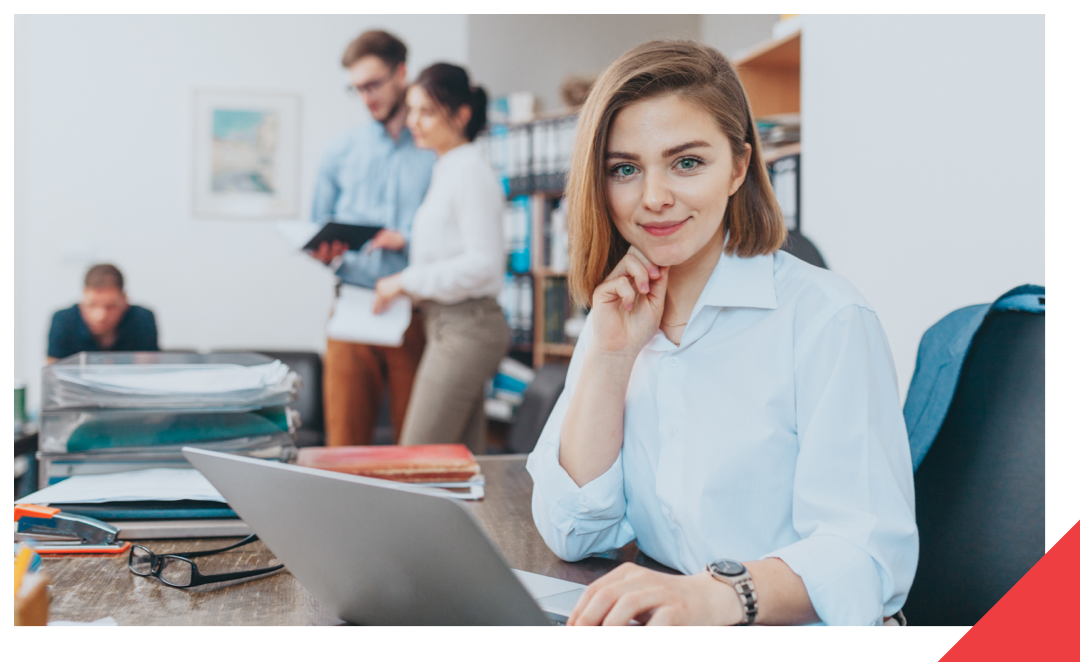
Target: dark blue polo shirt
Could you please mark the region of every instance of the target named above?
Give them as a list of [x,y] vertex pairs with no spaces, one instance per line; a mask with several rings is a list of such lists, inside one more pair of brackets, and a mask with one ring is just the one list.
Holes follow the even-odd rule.
[[77,304],[69,308],[54,313],[50,330],[47,355],[52,358],[61,359],[82,351],[158,351],[156,322],[152,311],[138,306],[130,305],[117,327],[117,338],[114,344],[106,350],[99,346],[86,325]]

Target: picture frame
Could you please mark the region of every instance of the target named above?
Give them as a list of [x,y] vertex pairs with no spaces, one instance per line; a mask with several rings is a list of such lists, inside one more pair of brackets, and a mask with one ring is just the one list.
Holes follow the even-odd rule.
[[192,212],[195,217],[235,219],[271,219],[294,218],[299,215],[300,96],[288,93],[196,89],[193,94],[193,135]]

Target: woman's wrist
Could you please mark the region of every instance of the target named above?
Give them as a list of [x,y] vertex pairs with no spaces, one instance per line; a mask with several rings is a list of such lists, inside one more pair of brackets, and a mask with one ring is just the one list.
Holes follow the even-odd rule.
[[589,349],[585,358],[586,365],[593,371],[603,374],[607,377],[613,377],[617,378],[625,376],[627,383],[638,353],[633,353],[622,351],[610,351],[599,348],[594,344]]
[[735,625],[741,622],[743,618],[743,609],[741,601],[734,587],[718,580],[713,577],[707,571],[693,576],[702,583],[708,611],[710,615],[709,622],[714,625]]

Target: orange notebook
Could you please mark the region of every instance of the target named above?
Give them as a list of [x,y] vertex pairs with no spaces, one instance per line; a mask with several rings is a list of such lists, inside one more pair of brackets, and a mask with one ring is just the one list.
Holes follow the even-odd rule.
[[459,444],[434,444],[436,445],[386,446],[308,447],[299,449],[297,464],[301,466],[410,483],[467,481],[479,473],[479,466],[475,458],[466,446]]

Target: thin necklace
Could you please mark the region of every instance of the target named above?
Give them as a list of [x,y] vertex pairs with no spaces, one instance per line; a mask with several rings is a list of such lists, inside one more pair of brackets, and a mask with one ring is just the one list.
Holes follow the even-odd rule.
[[688,320],[687,322],[680,324],[668,324],[661,322],[660,324],[663,326],[670,328],[676,328],[680,327],[685,326],[688,324]]

